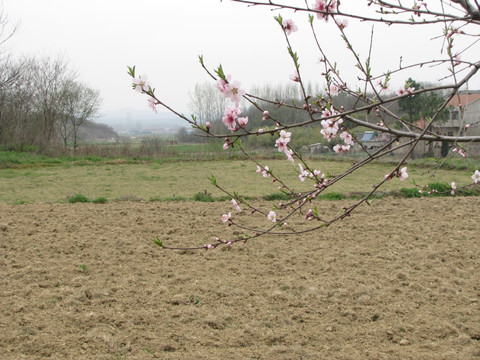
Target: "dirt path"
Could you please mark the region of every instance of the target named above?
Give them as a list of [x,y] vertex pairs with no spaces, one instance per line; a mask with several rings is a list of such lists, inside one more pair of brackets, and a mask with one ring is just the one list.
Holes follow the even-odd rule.
[[[480,197],[378,201],[371,207],[364,206],[352,217],[314,234],[285,238],[268,237],[244,246],[236,245],[229,249],[197,252],[168,252],[154,246],[152,239],[157,235],[171,244],[198,245],[216,236],[236,231],[219,222],[219,217],[229,206],[225,203],[160,203],[52,204],[11,206],[0,205],[0,359],[405,359],[480,359],[480,270],[479,221]],[[339,208],[339,202],[325,202],[324,208]]]

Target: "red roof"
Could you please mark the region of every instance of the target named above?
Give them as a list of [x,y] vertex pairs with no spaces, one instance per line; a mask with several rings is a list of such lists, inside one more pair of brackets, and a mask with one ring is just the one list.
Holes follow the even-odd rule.
[[447,107],[451,105],[457,107],[461,104],[463,106],[469,105],[470,104],[480,99],[480,93],[476,92],[474,93],[464,94],[460,94],[455,96],[451,99],[447,105]]

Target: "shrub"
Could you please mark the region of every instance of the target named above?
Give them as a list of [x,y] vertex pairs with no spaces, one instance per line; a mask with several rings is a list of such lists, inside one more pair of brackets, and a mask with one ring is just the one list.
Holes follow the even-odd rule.
[[71,203],[76,203],[78,202],[83,203],[87,203],[91,201],[84,195],[79,193],[73,196],[68,198],[68,202]]
[[280,193],[275,193],[264,196],[263,198],[268,201],[284,200],[290,200],[292,197],[289,195],[284,193],[278,192]]
[[205,190],[204,192],[199,192],[194,195],[193,198],[194,201],[207,202],[214,202],[215,200],[212,195]]
[[419,193],[419,190],[415,188],[401,188],[400,190],[400,194],[404,197],[408,198],[421,197],[422,195],[423,194]]

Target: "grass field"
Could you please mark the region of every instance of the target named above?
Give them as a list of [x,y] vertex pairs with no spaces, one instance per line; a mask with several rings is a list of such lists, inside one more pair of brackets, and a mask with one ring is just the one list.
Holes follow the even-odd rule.
[[[189,200],[194,198],[195,194],[207,192],[217,199],[225,195],[213,186],[207,178],[214,174],[219,185],[232,192],[236,190],[241,196],[262,197],[278,192],[276,184],[256,173],[256,165],[246,160],[153,161],[107,160],[94,157],[88,157],[81,160],[59,159],[40,157],[17,156],[10,159],[4,153],[2,156],[4,168],[0,169],[0,203],[9,204],[56,202],[65,202],[68,198],[77,194],[82,194],[90,199],[102,198],[107,201],[126,200]],[[429,183],[442,183],[449,184],[454,180],[458,185],[471,184],[471,171],[464,169],[435,171],[422,165],[409,165],[408,170],[410,178],[403,182],[396,178],[386,183],[380,190],[382,194],[398,191],[402,188],[415,188],[412,182],[422,186]],[[349,196],[368,192],[374,184],[378,183],[394,167],[390,164],[377,163],[363,167],[342,181],[327,189],[325,193],[333,192]],[[290,162],[282,159],[261,159],[261,165],[268,165],[273,172],[296,190],[301,191],[311,189],[312,183],[308,180],[303,183],[299,181],[297,171]],[[317,159],[311,162],[312,166],[331,176],[342,173],[350,166],[352,162]]]

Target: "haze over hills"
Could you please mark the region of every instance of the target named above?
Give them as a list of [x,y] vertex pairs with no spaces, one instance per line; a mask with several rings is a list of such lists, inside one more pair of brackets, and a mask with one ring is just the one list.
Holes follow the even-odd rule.
[[120,109],[104,111],[95,122],[105,124],[111,126],[116,132],[120,134],[144,132],[160,133],[171,132],[176,132],[180,127],[189,127],[183,120],[168,112],[158,112],[157,114],[150,110],[141,110],[129,108],[124,108]]

